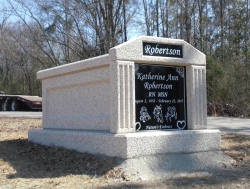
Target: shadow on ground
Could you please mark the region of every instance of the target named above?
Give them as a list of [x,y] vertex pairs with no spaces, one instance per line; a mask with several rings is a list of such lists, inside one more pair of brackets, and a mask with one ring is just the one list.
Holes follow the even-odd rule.
[[[232,162],[221,163],[216,167],[206,167],[202,170],[195,170],[197,160],[195,158],[181,162],[175,157],[161,155],[157,157],[157,162],[151,164],[155,157],[148,158],[144,157],[135,160],[124,160],[116,158],[92,155],[62,148],[54,147],[50,147],[39,145],[29,142],[25,139],[8,140],[0,142],[0,158],[14,168],[14,173],[10,171],[7,175],[7,179],[22,178],[53,178],[70,175],[85,175],[97,178],[99,177],[119,179],[121,181],[132,181],[130,182],[120,182],[119,186],[114,186],[111,188],[161,188],[166,186],[170,187],[180,187],[191,188],[195,186],[213,188],[230,185],[230,187],[236,185],[244,186],[250,183],[250,175],[249,146],[245,141],[250,142],[250,137],[243,137],[239,139],[237,136],[228,135],[223,138],[234,143],[237,138],[238,145],[223,149],[227,154],[230,150],[237,152],[234,157],[231,153]],[[188,171],[188,161],[192,162],[193,167],[192,171]],[[149,178],[145,179],[143,172],[147,173],[150,172],[151,179]],[[168,168],[171,163],[171,170],[167,173],[163,170]],[[128,165],[127,169],[131,169],[132,171],[124,169],[124,165]],[[110,186],[102,186],[99,188],[110,188]],[[178,166],[177,172],[175,172],[174,166]],[[8,172],[7,167],[2,171]],[[209,155],[204,152],[203,156]],[[210,154],[212,159],[212,154]]]
[[91,176],[102,176],[119,164],[122,160],[116,158],[112,158],[92,155],[62,148],[56,147],[49,147],[35,144],[27,141],[27,139],[19,139],[15,140],[1,141],[0,144],[0,157],[3,161],[7,162],[15,169],[16,173],[14,174],[10,174],[6,177],[11,178],[47,178],[58,177],[73,174],[83,174]]

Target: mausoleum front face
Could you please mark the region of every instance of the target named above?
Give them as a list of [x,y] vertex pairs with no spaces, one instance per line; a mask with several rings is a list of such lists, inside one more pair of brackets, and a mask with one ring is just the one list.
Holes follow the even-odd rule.
[[[115,99],[114,106],[118,107],[118,115],[114,116],[115,120],[111,126],[111,132],[115,133],[134,132],[136,130],[189,129],[206,129],[206,88],[205,55],[194,48],[182,40],[167,39],[163,38],[142,37],[134,40],[111,49],[109,54],[114,63],[110,64],[112,72],[117,78],[111,86],[114,92],[111,99]],[[127,120],[135,120],[136,127],[132,124]],[[119,127],[113,128],[114,124]],[[121,102],[116,105],[115,102]],[[115,84],[119,86],[115,88]],[[112,115],[116,114],[113,111]]]
[[[148,37],[139,37],[110,49],[109,54],[37,72],[38,78],[42,80],[43,100],[43,129],[39,131],[30,131],[28,140],[48,145],[52,144],[82,151],[126,158],[171,152],[193,152],[219,149],[220,136],[217,130],[207,130],[206,115],[206,68],[205,55],[184,41],[175,39]],[[168,145],[159,150],[153,147],[156,143],[161,146],[169,142],[174,138],[181,140],[185,146],[179,147]],[[150,149],[136,149],[134,144],[143,146],[145,140],[152,145]],[[200,140],[204,137],[214,141],[210,144],[205,140]],[[195,139],[199,140],[199,144],[195,144]],[[89,145],[79,145],[87,142]]]

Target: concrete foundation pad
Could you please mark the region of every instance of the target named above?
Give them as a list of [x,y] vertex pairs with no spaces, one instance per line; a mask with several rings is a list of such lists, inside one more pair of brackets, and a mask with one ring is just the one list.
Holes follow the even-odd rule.
[[216,151],[220,150],[220,130],[190,130],[178,131],[180,130],[172,131],[150,131],[122,134],[113,134],[108,132],[98,131],[63,130],[49,129],[42,129],[40,130],[30,130],[28,134],[28,140],[35,143],[50,146],[58,146],[63,147],[81,152],[85,152],[93,154],[97,154],[114,157],[125,158],[123,159],[138,157],[171,153],[189,153],[209,151]]
[[140,157],[123,160],[118,160],[119,165],[116,165],[116,168],[121,169],[124,173],[123,175],[129,180],[143,180],[168,179],[179,178],[184,177],[197,178],[205,176],[214,176],[214,173],[218,173],[223,170],[225,171],[224,167],[231,168],[233,163],[236,161],[227,156],[221,151],[210,151],[208,152],[186,153],[175,153],[165,154],[150,156]]

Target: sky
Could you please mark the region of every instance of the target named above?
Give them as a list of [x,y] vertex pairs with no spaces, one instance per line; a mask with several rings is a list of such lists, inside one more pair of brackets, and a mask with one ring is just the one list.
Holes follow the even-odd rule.
[[12,11],[10,11],[10,6],[7,1],[8,0],[0,0],[0,22],[3,23],[1,22],[6,21],[6,19],[9,21],[15,21],[18,19],[16,18],[18,17],[14,16]]
[[[0,0],[0,25],[7,21],[10,22],[15,22],[19,20],[20,18],[17,16],[15,16],[15,13],[11,7],[10,3],[16,8],[14,9],[20,10],[19,12],[23,11],[22,10],[22,7],[16,3],[15,2],[14,0]],[[140,29],[138,31],[138,23],[133,23],[132,21],[127,27],[127,36],[128,40],[132,39],[141,35],[146,35],[142,33]],[[22,0],[26,3],[30,1],[32,4],[32,0]],[[136,18],[136,20],[140,19],[137,14]],[[25,19],[29,19],[28,15],[27,17],[26,15]],[[137,25],[135,28],[134,25]]]
[[[14,7],[18,10],[18,9],[21,10],[20,8],[22,8],[16,3],[14,2],[16,1],[10,0],[0,0],[0,23],[4,23],[2,22],[7,20],[6,19],[10,22],[14,22],[18,20],[19,19],[15,14],[11,8],[11,6],[9,2],[11,2]],[[27,2],[30,0],[25,0],[25,2]]]

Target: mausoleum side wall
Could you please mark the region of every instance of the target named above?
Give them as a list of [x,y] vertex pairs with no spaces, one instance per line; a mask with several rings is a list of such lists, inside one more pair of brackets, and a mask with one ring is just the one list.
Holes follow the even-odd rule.
[[43,80],[43,104],[44,108],[43,115],[43,129],[69,129],[92,130],[102,130],[109,131],[110,119],[109,108],[110,110],[110,96],[109,92],[110,84],[109,63],[101,67],[94,67],[90,69],[84,69],[80,72],[67,73],[56,77],[47,78]]

